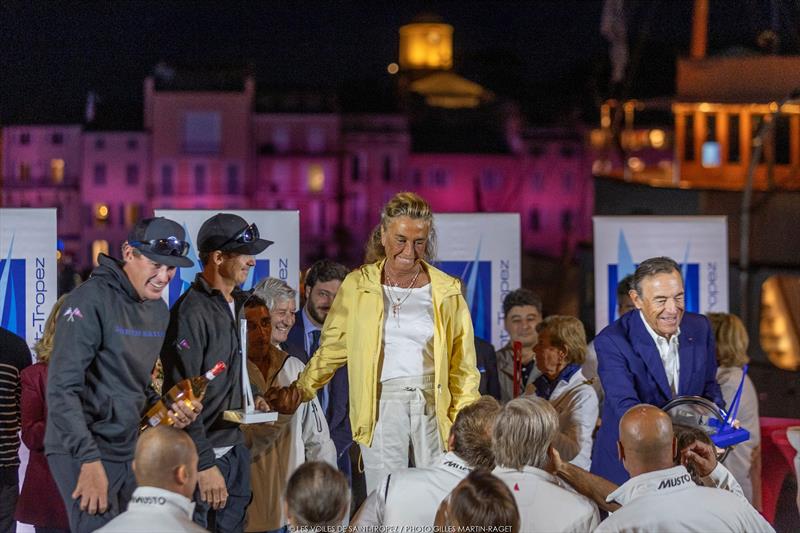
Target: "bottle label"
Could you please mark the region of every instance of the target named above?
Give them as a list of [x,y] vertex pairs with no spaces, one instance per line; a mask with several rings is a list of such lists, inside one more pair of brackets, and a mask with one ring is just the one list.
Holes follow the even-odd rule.
[[148,421],[148,423],[151,427],[155,427],[159,424],[160,420],[160,416],[159,415],[155,415],[151,417],[150,417]]

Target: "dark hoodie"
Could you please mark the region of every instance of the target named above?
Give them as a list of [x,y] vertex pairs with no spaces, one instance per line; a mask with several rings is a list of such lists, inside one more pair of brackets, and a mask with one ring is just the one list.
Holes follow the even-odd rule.
[[160,351],[169,318],[168,308],[163,300],[141,300],[122,268],[122,263],[102,254],[91,278],[71,292],[62,308],[57,322],[54,348],[49,365],[47,392],[48,413],[45,440],[46,454],[66,454],[83,463],[100,459],[112,461],[129,461],[133,459],[140,418],[145,407],[157,397],[151,386],[151,374]]

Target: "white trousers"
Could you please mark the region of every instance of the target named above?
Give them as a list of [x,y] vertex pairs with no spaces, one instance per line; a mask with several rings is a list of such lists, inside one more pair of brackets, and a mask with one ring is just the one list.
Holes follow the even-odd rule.
[[398,378],[388,380],[379,384],[378,392],[379,400],[378,416],[371,447],[360,445],[363,460],[367,494],[375,490],[386,475],[409,466],[411,458],[415,467],[426,467],[435,464],[443,453],[440,442],[438,427],[435,411],[434,375]]

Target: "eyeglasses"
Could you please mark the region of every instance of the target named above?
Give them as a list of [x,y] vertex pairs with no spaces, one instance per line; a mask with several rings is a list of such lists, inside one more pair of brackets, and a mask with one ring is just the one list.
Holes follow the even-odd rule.
[[172,256],[187,256],[190,246],[188,242],[179,240],[175,236],[164,239],[155,239],[147,241],[129,241],[128,244],[136,248],[148,247],[148,250],[159,255]]
[[259,239],[260,235],[259,231],[255,223],[252,223],[227,240],[218,247],[219,250],[223,250],[225,246],[232,242],[237,242],[241,244],[248,244],[254,242]]

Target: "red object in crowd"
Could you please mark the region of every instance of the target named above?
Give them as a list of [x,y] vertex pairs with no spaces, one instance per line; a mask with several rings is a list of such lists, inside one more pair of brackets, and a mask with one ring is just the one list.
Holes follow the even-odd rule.
[[[800,419],[760,417],[762,471],[761,475],[762,483],[762,514],[770,523],[774,524],[778,501],[784,481],[788,475],[795,476],[793,459],[796,452],[789,442],[785,432],[788,427],[800,425]],[[794,493],[791,498],[794,502]]]
[[520,396],[522,387],[522,365],[521,361],[522,353],[522,346],[520,341],[514,341],[512,347],[513,345],[513,397],[515,398]]

